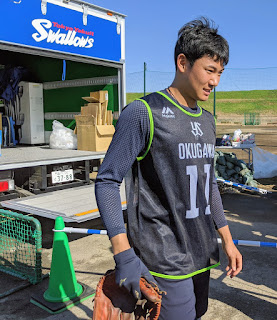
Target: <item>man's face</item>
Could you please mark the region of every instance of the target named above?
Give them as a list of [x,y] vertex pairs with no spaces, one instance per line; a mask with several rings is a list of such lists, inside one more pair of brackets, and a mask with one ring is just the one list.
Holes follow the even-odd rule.
[[206,56],[196,60],[192,68],[189,64],[185,73],[187,78],[185,92],[186,90],[186,96],[192,101],[206,101],[212,91],[219,83],[220,77],[224,69],[223,64],[219,61],[214,61],[214,59],[206,55]]

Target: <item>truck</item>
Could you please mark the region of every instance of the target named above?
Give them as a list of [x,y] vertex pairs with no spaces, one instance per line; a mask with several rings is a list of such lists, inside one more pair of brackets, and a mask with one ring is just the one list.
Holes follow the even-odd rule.
[[[2,115],[0,125],[1,134],[0,181],[0,199],[2,207],[27,213],[55,219],[56,216],[63,216],[66,222],[80,222],[96,218],[99,214],[94,196],[94,183],[95,175],[105,155],[105,151],[68,150],[50,149],[49,144],[54,119],[60,122],[66,127],[74,129],[74,117],[79,114],[84,101],[81,97],[87,97],[91,92],[104,91],[108,93],[108,110],[112,111],[115,123],[126,101],[125,56],[125,15],[79,0],[9,0],[0,2],[2,28],[0,28],[0,111]],[[126,205],[124,182],[121,187],[122,207]]]

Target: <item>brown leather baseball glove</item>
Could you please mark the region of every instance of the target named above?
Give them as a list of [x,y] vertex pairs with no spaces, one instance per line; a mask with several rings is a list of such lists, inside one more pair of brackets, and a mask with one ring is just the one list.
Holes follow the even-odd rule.
[[162,293],[159,289],[156,284],[149,283],[143,278],[140,279],[141,300],[136,300],[130,292],[126,288],[118,286],[115,281],[115,270],[109,270],[100,280],[97,286],[96,293],[94,300],[93,316],[93,320],[142,320],[146,319],[153,320],[157,320],[159,316],[161,307]]

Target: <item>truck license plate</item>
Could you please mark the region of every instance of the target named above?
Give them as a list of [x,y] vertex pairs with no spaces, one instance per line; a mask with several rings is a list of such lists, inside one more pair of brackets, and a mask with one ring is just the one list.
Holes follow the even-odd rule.
[[68,170],[60,171],[54,171],[51,173],[52,177],[52,182],[53,184],[58,183],[72,181],[74,180],[74,176],[73,169],[66,169]]

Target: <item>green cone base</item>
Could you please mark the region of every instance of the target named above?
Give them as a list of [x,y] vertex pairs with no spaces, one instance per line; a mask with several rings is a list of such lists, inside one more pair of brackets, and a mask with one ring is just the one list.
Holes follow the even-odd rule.
[[49,293],[49,289],[45,291],[44,296],[43,294],[44,299],[50,302],[65,302],[74,299],[78,297],[82,294],[83,290],[82,286],[78,283],[77,282],[75,286],[76,288],[75,293],[70,296],[64,295],[66,296],[60,295],[52,296],[50,292]]
[[46,311],[52,314],[55,314],[60,313],[86,300],[87,299],[92,298],[95,294],[95,290],[86,285],[82,283],[79,284],[82,286],[82,291],[83,291],[81,295],[70,300],[63,302],[50,302],[44,299],[44,294],[43,292],[31,297],[30,302],[41,308]]

